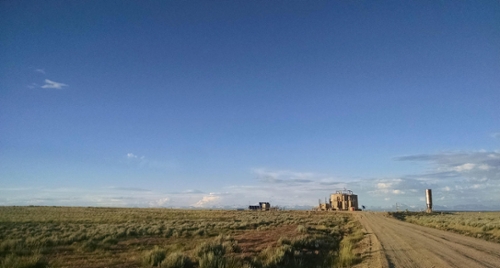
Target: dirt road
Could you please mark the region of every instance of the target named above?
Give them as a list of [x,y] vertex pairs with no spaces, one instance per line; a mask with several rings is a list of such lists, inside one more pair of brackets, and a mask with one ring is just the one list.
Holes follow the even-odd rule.
[[367,234],[364,242],[367,250],[362,254],[363,263],[357,267],[465,267],[500,267],[500,244],[477,239],[453,233],[416,225],[386,217],[383,213],[365,212],[355,214],[363,225]]

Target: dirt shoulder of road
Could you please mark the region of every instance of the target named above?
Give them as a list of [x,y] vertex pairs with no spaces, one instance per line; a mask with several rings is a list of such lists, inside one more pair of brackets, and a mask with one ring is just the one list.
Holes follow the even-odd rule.
[[363,228],[364,238],[358,243],[358,247],[356,248],[355,253],[360,254],[362,262],[352,267],[355,268],[380,267],[384,268],[389,267],[387,260],[383,251],[382,245],[370,227],[370,225],[365,222],[366,218],[360,213],[353,213],[355,218],[362,224]]

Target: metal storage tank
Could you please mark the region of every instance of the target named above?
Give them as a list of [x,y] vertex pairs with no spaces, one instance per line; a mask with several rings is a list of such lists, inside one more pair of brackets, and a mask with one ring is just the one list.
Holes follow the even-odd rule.
[[426,199],[427,209],[427,213],[431,213],[432,211],[432,190],[430,189],[426,189]]

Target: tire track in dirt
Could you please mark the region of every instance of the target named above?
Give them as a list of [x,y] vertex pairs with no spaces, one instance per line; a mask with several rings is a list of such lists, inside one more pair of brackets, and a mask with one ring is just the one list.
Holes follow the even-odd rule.
[[[396,219],[386,217],[383,213],[367,212],[356,212],[355,215],[365,229],[371,244],[380,244],[381,250],[377,254],[377,247],[372,247],[366,250],[363,259],[363,263],[358,267],[476,267],[500,267],[500,244],[486,241],[453,233],[421,226],[396,220]],[[370,265],[377,263],[381,265]]]
[[[487,267],[500,267],[500,263],[497,262],[500,257],[500,252],[490,251],[492,250],[478,248],[471,244],[466,244],[459,242],[461,241],[454,240],[454,242],[451,241],[444,236],[439,236],[439,234],[435,235],[424,232],[420,230],[416,230],[415,234],[416,233],[434,241],[438,243],[442,243],[449,247],[454,248],[456,252],[474,261],[476,255],[481,254],[486,254],[487,258],[483,259],[481,264]],[[443,256],[443,258],[447,258],[447,256]]]

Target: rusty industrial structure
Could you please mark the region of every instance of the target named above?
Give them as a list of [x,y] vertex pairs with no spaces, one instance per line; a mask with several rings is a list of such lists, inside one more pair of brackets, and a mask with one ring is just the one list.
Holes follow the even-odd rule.
[[358,201],[358,196],[354,194],[351,190],[347,190],[343,189],[345,190],[337,191],[330,196],[328,203],[326,197],[324,203],[321,203],[321,198],[319,201],[319,205],[316,210],[323,211],[355,211],[359,210]]
[[427,207],[426,212],[428,213],[432,213],[432,190],[430,189],[426,189],[426,203]]
[[252,206],[252,205],[249,206],[249,210],[250,210],[259,211],[257,210],[265,211],[269,211],[271,208],[271,206],[269,202],[259,202],[259,205]]

